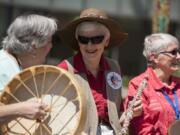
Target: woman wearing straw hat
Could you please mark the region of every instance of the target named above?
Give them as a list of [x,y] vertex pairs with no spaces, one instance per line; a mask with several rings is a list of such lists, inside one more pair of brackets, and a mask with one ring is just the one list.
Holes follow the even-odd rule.
[[[49,18],[41,15],[32,14],[19,16],[12,22],[7,31],[7,35],[4,39],[2,43],[2,48],[0,51],[0,94],[4,88],[11,79],[18,73],[22,70],[31,66],[36,65],[42,64],[45,60],[46,57],[52,46],[52,36],[55,32],[57,30],[57,26],[56,22],[53,18]],[[7,122],[18,117],[25,117],[29,119],[42,119],[46,114],[45,110],[48,106],[37,101],[27,101],[25,102],[15,103],[13,104],[0,106],[0,124]]]
[[[107,16],[103,11],[94,8],[90,8],[82,11],[80,17],[70,23],[66,26],[60,31],[62,42],[66,45],[68,45],[78,52],[75,56],[61,62],[58,66],[65,69],[74,74],[79,81],[82,86],[86,91],[87,96],[89,103],[87,104],[88,108],[87,121],[85,127],[85,133],[92,135],[109,135],[118,134],[121,127],[119,121],[120,114],[121,94],[122,81],[119,64],[113,60],[105,57],[103,54],[105,48],[109,48],[115,46],[119,46],[128,37],[127,33],[121,32],[118,24]],[[134,116],[141,114],[141,102],[138,100]]]

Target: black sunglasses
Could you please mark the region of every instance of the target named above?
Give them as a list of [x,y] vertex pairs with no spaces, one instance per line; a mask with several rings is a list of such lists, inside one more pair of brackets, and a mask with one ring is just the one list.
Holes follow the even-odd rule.
[[159,53],[166,54],[170,54],[174,56],[177,56],[177,54],[180,54],[180,50],[175,49],[171,51],[164,51]]
[[101,43],[104,39],[104,35],[95,36],[91,37],[89,37],[78,35],[78,39],[79,43],[86,45],[87,44],[90,42],[92,43],[90,44],[97,44]]

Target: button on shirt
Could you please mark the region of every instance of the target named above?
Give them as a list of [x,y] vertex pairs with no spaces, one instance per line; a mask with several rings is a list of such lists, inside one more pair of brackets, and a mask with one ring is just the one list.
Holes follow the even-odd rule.
[[177,95],[180,102],[180,79],[172,76],[170,80],[171,80],[170,86],[168,86],[164,85],[156,75],[151,67],[148,67],[146,71],[142,74],[137,77],[136,77],[130,81],[129,85],[128,96],[126,100],[125,105],[126,106],[129,101],[136,93],[136,91],[140,83],[147,73],[149,77],[148,83],[146,87],[143,91],[142,96],[143,109],[143,113],[140,117],[135,117],[131,122],[131,130],[133,135],[167,135],[168,129],[171,124],[176,120],[176,115],[172,107],[166,99],[163,94],[162,91],[163,89],[165,91],[172,101],[174,101],[173,89],[174,90],[176,90]]
[[[104,58],[103,55],[100,61],[100,70],[99,70],[97,75],[95,78],[91,72],[87,70],[83,61],[81,53],[77,53],[73,58],[73,62],[74,72],[76,74],[80,73],[84,73],[86,74],[89,85],[92,91],[93,96],[94,98],[98,113],[99,118],[104,120],[104,121],[108,122],[108,116],[107,101],[106,88],[105,75],[105,71],[109,69],[109,66],[107,62]],[[64,61],[63,61],[57,66],[67,70],[68,70],[67,63]]]

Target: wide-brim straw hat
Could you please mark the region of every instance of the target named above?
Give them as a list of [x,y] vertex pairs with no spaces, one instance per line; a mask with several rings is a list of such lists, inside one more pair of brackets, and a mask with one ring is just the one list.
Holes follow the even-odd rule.
[[86,9],[81,12],[79,17],[69,23],[59,31],[61,32],[59,33],[63,44],[70,46],[71,48],[75,50],[79,50],[79,46],[77,41],[75,37],[75,35],[76,27],[82,22],[89,21],[98,22],[104,25],[109,29],[110,33],[110,41],[108,47],[112,47],[121,45],[123,41],[124,41],[127,39],[128,35],[127,33],[121,31],[119,24],[113,20],[108,17],[106,13],[101,10],[93,8],[88,8],[90,9]]

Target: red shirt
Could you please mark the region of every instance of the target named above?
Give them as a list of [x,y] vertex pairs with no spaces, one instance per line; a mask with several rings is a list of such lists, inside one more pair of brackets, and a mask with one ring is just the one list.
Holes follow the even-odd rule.
[[[89,85],[92,91],[93,96],[94,98],[98,113],[98,116],[102,119],[106,121],[108,121],[108,114],[107,103],[106,86],[105,71],[109,69],[109,66],[107,62],[104,58],[104,56],[103,55],[100,61],[100,68],[96,77],[89,71],[87,70],[83,61],[81,53],[77,53],[73,58],[73,62],[74,72],[75,74],[82,73],[82,72],[86,74]],[[68,71],[67,63],[64,61],[63,61],[57,66],[62,68]]]
[[127,106],[127,102],[135,95],[137,88],[144,77],[146,73],[149,77],[148,83],[145,89],[144,89],[141,97],[143,105],[143,113],[140,117],[135,117],[131,122],[131,130],[133,135],[167,135],[168,129],[171,124],[175,121],[176,117],[175,112],[172,107],[166,99],[162,93],[162,90],[166,91],[166,92],[173,102],[174,100],[174,96],[172,91],[175,89],[179,100],[179,109],[180,107],[180,79],[176,77],[171,77],[171,82],[170,87],[165,86],[155,74],[152,68],[148,67],[146,71],[140,75],[131,80],[129,84],[128,95],[127,100],[126,98],[125,106]]

